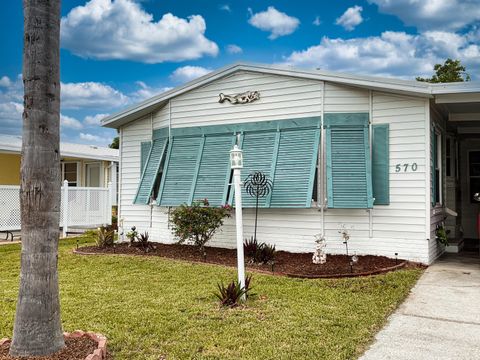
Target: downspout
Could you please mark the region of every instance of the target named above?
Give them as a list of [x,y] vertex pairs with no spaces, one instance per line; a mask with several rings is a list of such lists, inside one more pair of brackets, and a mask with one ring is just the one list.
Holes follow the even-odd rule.
[[[372,90],[369,90],[369,142],[370,160],[372,157],[372,141],[373,135],[372,131],[373,113],[373,94]],[[368,210],[369,214],[369,238],[373,238],[373,204],[371,209]],[[370,162],[371,166],[373,165],[371,161]],[[369,172],[372,173],[372,171]]]
[[326,82],[322,81],[322,90],[321,113],[321,127],[320,132],[321,136],[320,141],[320,150],[318,156],[318,162],[319,164],[317,174],[319,180],[317,186],[318,186],[317,193],[317,199],[320,203],[321,219],[321,234],[323,238],[325,235],[325,209],[326,205],[325,188],[325,181],[324,177],[325,173],[325,163],[324,158],[325,152],[325,140],[324,123],[324,119],[325,87],[325,83]]

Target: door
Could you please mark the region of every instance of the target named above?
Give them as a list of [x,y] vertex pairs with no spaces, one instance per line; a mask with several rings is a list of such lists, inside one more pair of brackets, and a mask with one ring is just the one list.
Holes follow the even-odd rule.
[[101,178],[100,163],[90,163],[86,164],[86,186],[89,187],[100,187],[101,185]]

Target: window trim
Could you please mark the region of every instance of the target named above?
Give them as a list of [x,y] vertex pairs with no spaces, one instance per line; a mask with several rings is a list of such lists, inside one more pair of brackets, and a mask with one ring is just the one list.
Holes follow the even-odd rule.
[[[63,161],[62,159],[61,164],[61,171],[62,185],[63,187],[63,183],[66,179],[65,178],[65,164],[76,164],[76,176],[75,187],[79,187],[81,185],[79,179],[80,181],[80,162],[78,161]],[[69,182],[69,186],[73,186],[74,185],[70,185],[74,182]]]

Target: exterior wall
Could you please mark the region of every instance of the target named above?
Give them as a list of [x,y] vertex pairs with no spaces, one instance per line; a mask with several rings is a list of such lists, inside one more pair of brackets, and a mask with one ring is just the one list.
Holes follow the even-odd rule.
[[21,158],[20,154],[14,154],[0,153],[0,162],[1,166],[0,177],[0,185],[20,185],[20,166]]
[[[140,176],[140,142],[150,140],[152,129],[164,126],[181,127],[224,124],[317,116],[321,116],[323,112],[371,112],[373,124],[390,123],[390,205],[376,206],[371,211],[367,210],[326,209],[324,229],[327,242],[327,250],[331,253],[344,253],[345,248],[339,233],[342,223],[350,232],[349,250],[358,254],[376,254],[409,259],[429,263],[427,232],[428,213],[427,202],[429,161],[426,157],[426,134],[427,114],[425,110],[429,100],[388,94],[317,81],[270,75],[255,74],[240,72],[173,99],[164,107],[152,115],[135,121],[122,128],[121,164],[121,213],[126,231],[135,224],[139,231],[149,231],[153,240],[164,242],[174,241],[168,226],[168,209],[154,206],[151,214],[149,206],[132,205]],[[311,252],[315,248],[314,235],[322,232],[322,216],[319,208],[304,209],[260,209],[257,232],[259,240],[275,244],[277,248],[295,252]],[[218,103],[218,93],[232,94],[257,89],[261,94],[261,99],[251,104],[236,106]],[[235,219],[229,219],[211,245],[235,247]],[[245,238],[253,234],[254,210],[244,209]],[[395,164],[417,163],[417,171],[395,172]]]

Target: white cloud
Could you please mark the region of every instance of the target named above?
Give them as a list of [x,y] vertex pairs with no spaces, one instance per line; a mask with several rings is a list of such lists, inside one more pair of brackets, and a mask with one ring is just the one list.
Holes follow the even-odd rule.
[[100,126],[101,122],[101,118],[102,119],[108,116],[109,114],[104,113],[101,113],[93,115],[88,115],[84,118],[84,122],[86,125],[93,126]]
[[377,4],[380,12],[397,16],[407,25],[411,25],[423,30],[431,30],[435,29],[442,30],[457,30],[480,20],[480,0],[385,0],[368,0],[370,3]]
[[362,37],[347,39],[324,37],[319,44],[300,51],[295,51],[285,58],[284,64],[299,67],[316,68],[360,74],[367,74],[385,76],[392,76],[412,79],[416,76],[430,76],[433,72],[433,66],[437,63],[443,63],[447,57],[460,59],[467,68],[467,72],[474,74],[480,70],[480,46],[476,43],[472,42],[470,34],[461,35],[453,33],[436,31],[415,35],[399,32],[387,31],[378,36]]
[[227,4],[222,5],[220,6],[220,10],[226,11],[228,12],[232,12],[232,11],[229,5]]
[[321,25],[321,21],[319,16],[316,16],[313,22],[311,23],[316,26],[317,26]]
[[108,140],[104,138],[97,135],[94,135],[89,133],[85,133],[81,132],[79,135],[80,140],[91,142],[103,143]]
[[108,85],[96,82],[81,82],[77,83],[61,83],[61,104],[62,108],[69,109],[94,108],[105,109],[109,109],[124,106],[128,103],[129,99],[126,95]]
[[139,88],[139,89],[129,95],[130,98],[133,103],[142,101],[164,92],[172,89],[172,87],[152,87],[148,85],[142,81],[137,81],[136,84]]
[[197,66],[184,66],[176,69],[170,76],[170,77],[173,81],[180,82],[187,82],[211,72],[211,70],[209,69]]
[[9,87],[11,85],[11,81],[9,77],[5,76],[4,76],[0,78],[0,87]]
[[72,117],[67,116],[62,114],[60,114],[60,125],[63,127],[74,129],[79,129],[83,128],[83,127],[82,123],[78,120]]
[[22,122],[23,104],[11,101],[10,102],[0,103],[0,133],[15,134],[20,134]]
[[342,26],[345,30],[350,31],[354,30],[354,28],[363,22],[363,19],[361,13],[363,9],[361,6],[356,5],[356,6],[351,7],[346,10],[343,15],[336,19],[336,24]]
[[261,30],[270,32],[269,39],[273,40],[281,36],[288,35],[292,33],[296,30],[300,23],[299,19],[288,15],[285,13],[279,11],[272,6],[269,6],[266,11],[260,12],[255,14],[251,14],[251,18],[247,21],[253,26]]
[[110,59],[130,60],[148,63],[160,63],[166,61],[182,61],[200,58],[205,55],[216,56],[218,52],[218,45],[205,37],[206,24],[204,18],[199,15],[193,15],[185,19],[177,17],[170,13],[164,14],[160,20],[155,22],[152,15],[144,11],[139,4],[131,0],[91,0],[83,6],[74,7],[61,21],[61,45],[78,56],[105,60]]
[[228,45],[227,45],[226,49],[229,54],[239,54],[243,52],[243,49],[239,46],[234,44],[230,44]]

